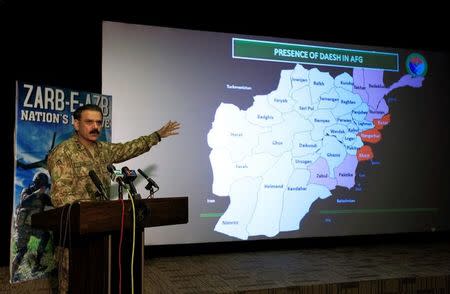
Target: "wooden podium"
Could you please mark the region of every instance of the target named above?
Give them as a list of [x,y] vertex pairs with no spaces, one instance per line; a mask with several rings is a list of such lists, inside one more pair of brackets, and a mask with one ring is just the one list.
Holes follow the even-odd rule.
[[[108,201],[77,202],[71,206],[69,211],[69,206],[61,207],[32,215],[32,226],[41,229],[51,230],[53,234],[55,245],[62,244],[60,237],[64,240],[64,235],[66,231],[65,247],[69,249],[69,281],[70,293],[119,293],[119,269],[118,252],[122,214],[122,204],[120,200]],[[143,293],[144,237],[144,228],[177,224],[183,224],[188,222],[188,197],[163,198],[135,200],[136,222],[134,260],[133,274],[134,280],[134,294]],[[125,200],[125,214],[124,231],[121,254],[122,284],[122,293],[131,293],[132,224],[132,206],[130,200]]]

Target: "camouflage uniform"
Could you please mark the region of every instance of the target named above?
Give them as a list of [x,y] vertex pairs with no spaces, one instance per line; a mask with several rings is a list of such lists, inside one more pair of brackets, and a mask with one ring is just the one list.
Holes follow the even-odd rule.
[[[78,200],[85,200],[83,201],[95,200],[97,189],[88,174],[90,170],[94,170],[105,187],[109,197],[111,182],[109,173],[106,166],[113,163],[119,163],[140,155],[150,150],[151,147],[159,142],[160,138],[156,131],[149,135],[140,137],[134,140],[124,143],[96,142],[93,154],[80,142],[76,133],[69,139],[63,142],[53,149],[48,158],[48,168],[52,181],[51,193],[52,201],[55,207],[63,206]],[[69,250],[58,246],[55,251],[55,257],[58,264],[58,287],[59,293],[67,293],[69,289]]]
[[48,167],[52,180],[51,195],[54,206],[57,207],[79,200],[95,200],[95,193],[97,189],[88,174],[90,170],[94,170],[105,187],[109,197],[110,189],[110,175],[106,168],[108,164],[117,163],[122,162],[140,155],[150,150],[151,147],[159,142],[160,138],[156,132],[147,136],[143,136],[131,141],[124,143],[97,142],[92,154],[79,140],[77,134],[57,146],[50,154],[48,160]]

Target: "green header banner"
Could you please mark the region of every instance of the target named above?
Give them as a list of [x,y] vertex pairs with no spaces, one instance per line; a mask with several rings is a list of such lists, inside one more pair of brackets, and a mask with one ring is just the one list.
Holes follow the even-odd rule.
[[233,38],[233,58],[295,63],[312,64],[341,67],[355,67],[376,69],[388,71],[399,71],[398,54],[386,52],[369,51],[340,48],[304,45],[274,42],[247,39]]

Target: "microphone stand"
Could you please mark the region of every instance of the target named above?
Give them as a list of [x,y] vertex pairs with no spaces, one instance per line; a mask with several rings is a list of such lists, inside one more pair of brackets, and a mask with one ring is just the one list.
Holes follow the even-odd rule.
[[123,197],[123,187],[121,183],[119,183],[118,186],[118,199],[121,199],[122,201]]
[[139,199],[141,199],[141,195],[138,193],[137,192],[137,191],[132,181],[130,181],[127,183],[130,189],[129,189],[131,196],[134,200]]
[[156,190],[154,190],[154,186],[150,183],[148,183],[145,188],[145,189],[149,191],[149,196],[147,196],[147,199],[152,199],[154,198],[154,194],[159,190],[159,186]]

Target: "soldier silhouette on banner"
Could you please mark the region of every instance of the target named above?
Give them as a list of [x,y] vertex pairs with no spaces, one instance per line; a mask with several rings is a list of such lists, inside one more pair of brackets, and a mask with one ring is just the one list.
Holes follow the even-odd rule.
[[17,252],[12,263],[11,272],[12,281],[20,281],[23,275],[28,275],[26,270],[22,270],[18,271],[20,267],[25,266],[24,259],[28,251],[29,242],[32,236],[36,237],[38,241],[38,245],[35,259],[30,254],[26,257],[34,260],[34,264],[31,260],[27,260],[27,267],[31,267],[31,275],[38,275],[46,269],[46,266],[41,263],[46,248],[51,236],[49,232],[36,229],[31,226],[31,215],[53,208],[50,196],[49,195],[50,183],[48,175],[42,172],[35,173],[35,175],[31,184],[22,191],[20,202],[16,209],[16,217],[15,226],[17,237]]

